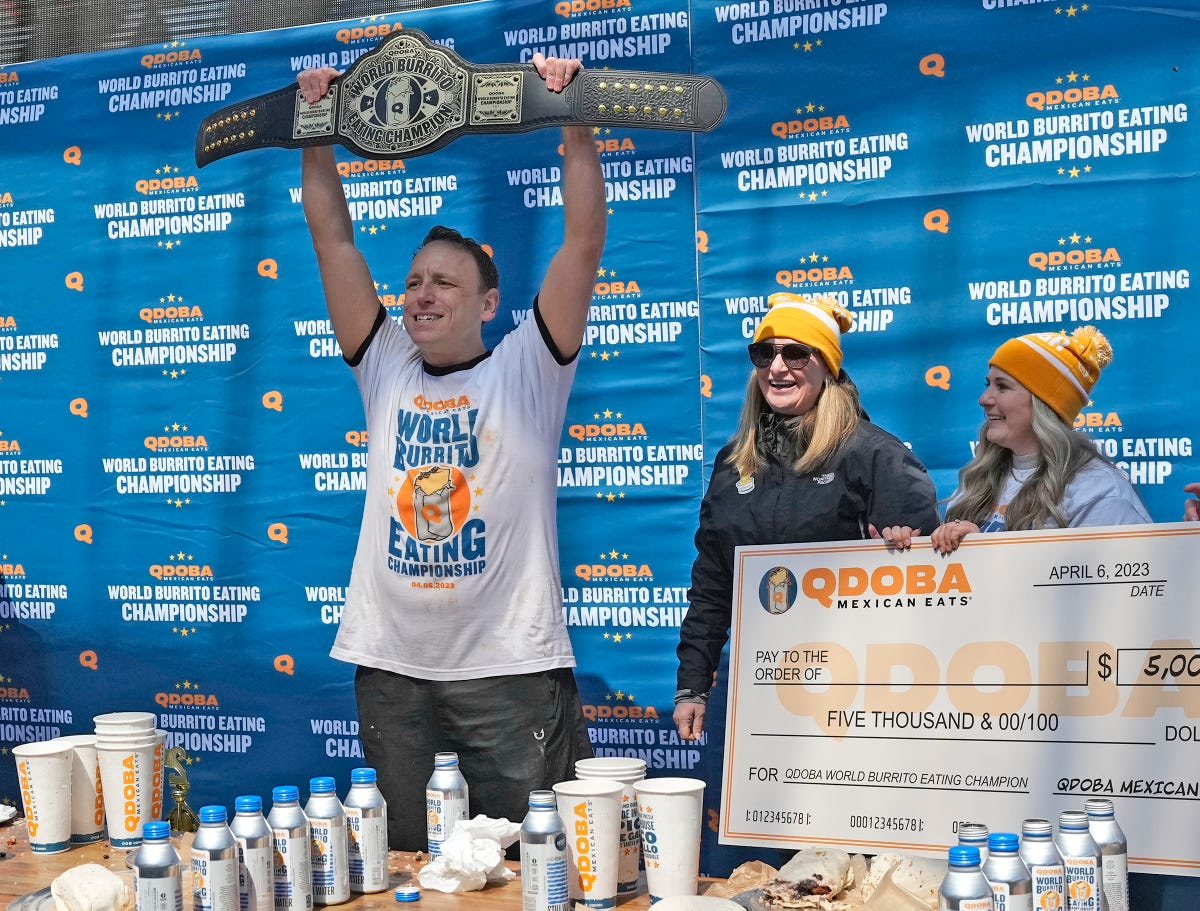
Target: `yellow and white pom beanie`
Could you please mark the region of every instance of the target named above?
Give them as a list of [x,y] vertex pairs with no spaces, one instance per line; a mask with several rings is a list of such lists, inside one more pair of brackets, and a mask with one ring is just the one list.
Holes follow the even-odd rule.
[[1090,394],[1103,368],[1111,362],[1113,354],[1111,344],[1093,325],[1076,328],[1069,336],[1062,332],[1035,333],[1011,339],[1000,346],[988,362],[1008,374],[1051,408],[1069,425],[1089,401]]
[[759,325],[754,336],[755,342],[773,338],[789,338],[810,346],[820,352],[831,374],[835,377],[839,374],[843,357],[840,341],[841,334],[851,328],[853,321],[851,314],[832,297],[811,297],[780,291],[768,297],[768,312]]

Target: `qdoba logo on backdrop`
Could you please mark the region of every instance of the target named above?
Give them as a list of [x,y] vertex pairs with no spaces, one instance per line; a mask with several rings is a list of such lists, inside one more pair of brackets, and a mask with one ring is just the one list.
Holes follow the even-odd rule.
[[177,47],[167,51],[163,51],[143,55],[140,60],[142,66],[147,69],[153,69],[180,64],[188,64],[194,62],[201,61],[203,57],[199,48],[188,49],[184,47]]
[[183,681],[175,684],[175,690],[164,692],[160,691],[154,695],[155,703],[165,708],[185,707],[190,708],[219,709],[221,705],[216,694],[199,692],[200,684],[189,681]]
[[576,564],[575,575],[579,578],[589,582],[639,584],[654,580],[654,574],[649,564],[632,562],[628,554],[614,550],[600,554],[600,560],[609,562],[583,563]]
[[1121,255],[1115,246],[1104,246],[1091,235],[1082,235],[1076,232],[1057,238],[1052,248],[1048,250],[1035,250],[1028,255],[1028,265],[1041,272],[1090,269],[1097,267],[1112,268],[1121,264]]
[[181,553],[169,555],[169,562],[165,564],[151,564],[148,570],[150,575],[158,580],[171,579],[203,579],[212,580],[215,575],[210,565],[201,563],[192,562],[194,558],[191,554],[185,555]]
[[191,433],[186,425],[176,424],[164,425],[162,434],[145,436],[144,441],[145,448],[158,452],[165,451],[208,450],[208,443],[206,437],[202,434]]
[[822,286],[851,284],[855,281],[853,273],[848,265],[838,265],[831,263],[829,255],[814,252],[800,258],[799,265],[778,270],[776,274],[776,283],[789,289],[799,287],[818,293],[817,284]]
[[850,130],[849,118],[844,114],[827,114],[824,106],[810,102],[795,110],[795,117],[773,122],[770,127],[771,133],[781,139],[807,138],[819,134]]
[[7,700],[16,700],[29,701],[31,697],[29,691],[25,686],[18,684],[14,684],[13,678],[6,678],[0,677],[0,699]]
[[615,270],[602,267],[597,272],[597,281],[594,286],[594,297],[605,299],[612,299],[619,296],[625,297],[640,296],[642,290],[636,279],[617,279]]
[[1048,89],[1031,91],[1026,95],[1026,105],[1040,111],[1048,109],[1085,107],[1103,104],[1115,104],[1121,97],[1113,84],[1099,85],[1091,82],[1090,74],[1080,74],[1072,71],[1064,75],[1056,77],[1055,86]]

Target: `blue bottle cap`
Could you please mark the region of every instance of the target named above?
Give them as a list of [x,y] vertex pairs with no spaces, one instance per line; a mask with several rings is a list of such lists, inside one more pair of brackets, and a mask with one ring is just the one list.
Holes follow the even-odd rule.
[[988,846],[991,851],[1004,852],[1017,852],[1019,840],[1015,833],[990,833],[988,841]]
[[160,840],[169,838],[170,834],[170,823],[165,821],[149,821],[144,823],[142,832],[143,840]]
[[276,803],[282,803],[298,801],[299,791],[297,786],[287,785],[274,787],[272,791],[272,800]]
[[310,793],[327,793],[334,792],[336,788],[335,778],[328,776],[318,776],[310,779],[309,786]]
[[260,797],[256,795],[245,795],[236,797],[235,802],[235,812],[261,812],[262,808],[262,801]]
[[199,819],[201,823],[224,822],[227,820],[227,813],[226,808],[222,805],[207,805],[201,807],[199,811]]
[[951,866],[978,866],[980,862],[980,853],[978,848],[972,845],[964,846],[958,845],[950,848],[948,854],[948,861]]
[[420,900],[420,893],[419,888],[415,885],[401,885],[395,889],[394,897],[397,902],[416,902]]
[[374,783],[377,779],[377,774],[375,768],[366,767],[353,769],[351,772],[351,783]]

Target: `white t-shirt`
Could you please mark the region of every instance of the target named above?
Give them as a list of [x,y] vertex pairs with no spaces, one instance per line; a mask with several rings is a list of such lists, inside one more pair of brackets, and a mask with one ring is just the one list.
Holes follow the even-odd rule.
[[[1136,524],[1150,524],[1152,520],[1127,477],[1118,468],[1099,458],[1089,461],[1066,486],[1060,508],[1068,520],[1067,527],[1087,527]],[[1012,466],[996,510],[980,527],[983,532],[1006,531],[1005,514],[1007,506],[1038,466],[1040,458],[1037,454],[1014,456]],[[1047,519],[1044,527],[1051,528],[1058,526],[1052,517]]]
[[400,325],[386,318],[354,371],[363,399],[369,438],[365,506],[348,595],[331,655],[337,659],[429,680],[473,679],[575,666],[563,615],[556,526],[557,450],[575,365],[559,365],[547,347],[532,313],[489,354],[472,366],[442,375],[427,372],[419,351]]

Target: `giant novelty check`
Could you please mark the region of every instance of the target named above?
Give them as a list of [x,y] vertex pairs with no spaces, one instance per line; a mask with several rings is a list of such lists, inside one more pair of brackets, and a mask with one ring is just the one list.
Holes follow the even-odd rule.
[[1019,832],[1024,817],[1056,819],[1060,809],[1082,809],[1087,797],[1111,797],[1128,840],[1131,871],[1200,875],[1200,524],[1175,524],[969,536],[953,555],[938,555],[923,537],[907,552],[890,551],[881,541],[739,548],[736,556],[728,724],[719,833],[721,842],[796,847],[815,841],[870,853],[891,850],[944,857],[960,820],[986,823],[992,831]]

